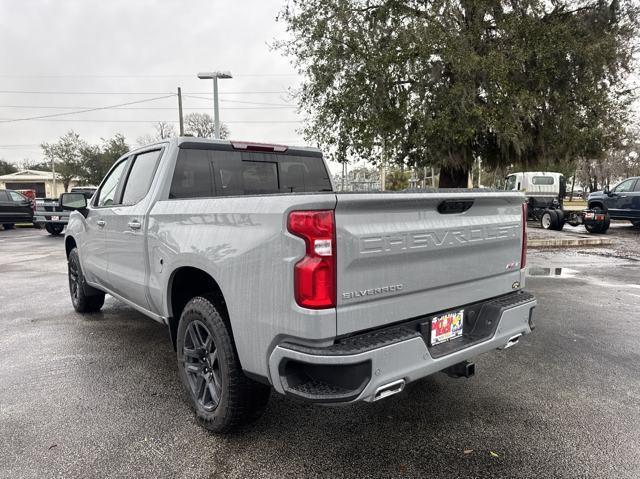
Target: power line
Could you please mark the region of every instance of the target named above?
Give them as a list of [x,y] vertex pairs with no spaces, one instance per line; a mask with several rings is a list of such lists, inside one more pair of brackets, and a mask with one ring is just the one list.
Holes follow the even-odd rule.
[[[33,105],[29,106],[25,105],[0,105],[0,108],[31,109],[50,109],[71,110],[75,110],[87,108],[88,109],[94,107],[84,106],[57,106]],[[257,110],[288,109],[293,109],[297,106],[289,105],[281,105],[283,106],[265,107],[229,107],[221,108],[221,110]],[[114,107],[113,110],[175,110],[175,107]],[[186,110],[202,110],[204,107],[185,107]]]
[[99,107],[90,108],[63,113],[57,113],[46,115],[14,119],[10,119],[0,120],[0,122],[4,123],[13,122],[35,120],[40,120],[48,118],[78,114],[96,111],[112,109],[119,107],[153,101],[171,97],[176,95],[171,94],[166,96],[140,100],[125,103],[114,105]]
[[[291,103],[276,103],[260,102],[256,102],[236,100],[226,100],[222,99],[220,102],[230,103],[245,104],[257,105],[270,106],[291,106]],[[206,100],[210,102],[212,101],[212,97],[206,97],[191,95],[182,95],[187,98]]]
[[[32,90],[28,91],[24,90],[0,90],[0,93],[5,94],[17,94],[68,95],[168,95],[174,93],[168,92],[144,92],[100,91],[40,91]],[[281,94],[288,93],[287,89],[277,91],[228,91],[220,92],[220,94],[231,95],[260,94]],[[209,92],[191,92],[192,94],[201,95],[209,94]]]
[[[110,120],[88,119],[60,119],[56,118],[52,119],[48,118],[33,118],[28,120],[32,121],[49,122],[64,122],[87,123],[156,123],[160,122],[173,123],[179,123],[179,120],[156,120],[152,119],[146,120]],[[239,120],[237,121],[224,121],[221,123],[230,124],[236,124],[245,123],[249,124],[254,123],[285,124],[302,123],[302,120]],[[0,123],[19,121],[25,121],[28,119],[0,119]]]
[[[80,74],[76,75],[70,74],[55,75],[41,74],[0,74],[0,78],[116,78],[135,79],[158,78],[195,78],[195,75],[176,74],[154,75],[142,75],[108,74]],[[233,73],[235,78],[246,77],[296,77],[300,75],[296,74],[270,74],[266,73],[254,74],[249,73],[245,74],[242,73],[238,74]]]

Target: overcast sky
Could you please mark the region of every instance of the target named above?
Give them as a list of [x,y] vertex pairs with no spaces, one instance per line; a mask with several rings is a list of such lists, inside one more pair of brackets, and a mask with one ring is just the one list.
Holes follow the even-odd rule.
[[[286,90],[297,85],[299,79],[287,58],[268,48],[275,38],[282,38],[284,27],[274,19],[286,0],[192,0],[186,1],[126,0],[0,0],[0,121],[67,112],[77,109],[106,106],[158,97],[175,92],[179,85],[183,89],[185,113],[196,111],[212,113],[212,81],[196,79],[197,71],[230,70],[235,78],[220,81],[221,119],[229,125],[232,138],[303,145],[302,137],[296,133],[302,123]],[[92,112],[37,121],[0,122],[0,158],[19,163],[25,158],[41,160],[40,143],[53,141],[72,128],[90,143],[121,132],[131,145],[135,145],[138,137],[153,132],[153,123],[159,120],[174,121],[177,129],[177,100],[173,97],[129,106],[123,109]]]

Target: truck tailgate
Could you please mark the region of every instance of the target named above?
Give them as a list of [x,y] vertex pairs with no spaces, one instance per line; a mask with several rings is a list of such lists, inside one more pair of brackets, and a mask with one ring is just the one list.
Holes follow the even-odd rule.
[[465,192],[451,193],[406,193],[338,194],[335,212],[337,232],[337,334],[342,335],[453,308],[510,292],[521,284],[522,212],[523,195],[516,192]]

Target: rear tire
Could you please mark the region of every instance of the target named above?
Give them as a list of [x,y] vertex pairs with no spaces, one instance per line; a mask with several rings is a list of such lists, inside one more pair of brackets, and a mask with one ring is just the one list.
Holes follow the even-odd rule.
[[87,285],[81,269],[77,248],[73,248],[70,253],[68,259],[68,267],[69,285],[71,298],[74,309],[80,313],[94,313],[99,311],[104,303],[105,293],[97,290]]
[[640,228],[640,221],[633,220],[631,221],[634,228]]
[[10,230],[14,229],[14,224],[10,223],[6,223],[8,224],[3,224],[3,226],[4,230]]
[[45,227],[46,231],[53,236],[57,236],[61,234],[64,229],[64,225],[56,224],[46,224]]
[[554,227],[557,223],[557,217],[554,211],[547,208],[542,214],[540,218],[540,224],[543,229],[555,229]]
[[555,212],[557,219],[556,224],[554,229],[558,231],[562,230],[565,224],[565,217],[564,212],[565,211],[557,209],[559,210],[552,210]]
[[206,296],[197,296],[188,302],[181,315],[177,333],[177,356],[179,373],[187,398],[200,424],[207,429],[215,433],[226,433],[255,420],[261,416],[267,404],[271,388],[250,379],[243,373],[233,342],[229,327],[214,305],[213,299]]

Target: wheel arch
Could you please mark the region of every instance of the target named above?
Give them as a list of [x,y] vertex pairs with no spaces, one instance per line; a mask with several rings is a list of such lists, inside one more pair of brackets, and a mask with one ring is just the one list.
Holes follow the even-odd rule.
[[606,209],[604,205],[604,202],[599,200],[593,200],[595,201],[590,201],[588,204],[588,209],[592,209],[596,207],[598,207],[605,211],[606,211]]
[[233,337],[233,333],[230,319],[225,297],[218,283],[211,274],[204,270],[193,266],[182,266],[175,269],[171,274],[168,282],[166,299],[167,309],[169,313],[168,322],[170,336],[173,348],[176,348],[177,329],[181,313],[189,300],[196,296],[207,295],[213,298],[214,304],[225,321],[228,323]]
[[68,260],[68,258],[70,253],[73,248],[77,247],[77,244],[74,237],[72,236],[67,236],[65,239],[65,246],[66,256]]

